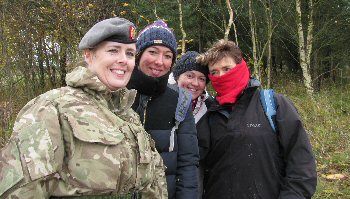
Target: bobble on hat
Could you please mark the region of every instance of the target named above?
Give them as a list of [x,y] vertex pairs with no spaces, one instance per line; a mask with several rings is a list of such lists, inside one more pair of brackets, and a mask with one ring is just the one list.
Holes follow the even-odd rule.
[[141,54],[145,49],[153,45],[162,45],[168,47],[173,53],[173,63],[175,62],[176,56],[177,44],[176,39],[174,34],[171,30],[163,20],[158,20],[144,28],[139,34],[136,44],[137,52]]
[[179,76],[184,73],[188,71],[192,71],[192,70],[200,72],[204,74],[206,78],[207,83],[209,82],[209,78],[208,77],[209,71],[207,66],[204,66],[196,62],[196,58],[199,54],[198,52],[192,51],[188,51],[183,55],[182,55],[178,61],[177,60],[176,65],[173,70],[173,75],[175,79],[178,79]]

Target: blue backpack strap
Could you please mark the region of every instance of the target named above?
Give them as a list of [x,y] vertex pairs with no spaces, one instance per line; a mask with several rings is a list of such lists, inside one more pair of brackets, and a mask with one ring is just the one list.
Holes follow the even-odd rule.
[[260,99],[266,116],[272,128],[275,133],[277,132],[277,128],[275,123],[276,111],[276,106],[274,97],[274,93],[273,89],[264,89],[260,90]]
[[186,118],[186,115],[191,103],[192,98],[192,94],[188,91],[180,87],[179,88],[179,95],[176,109],[175,114],[175,126],[172,128],[170,138],[170,143],[169,150],[170,152],[173,151],[175,142],[175,132],[178,128],[179,124]]

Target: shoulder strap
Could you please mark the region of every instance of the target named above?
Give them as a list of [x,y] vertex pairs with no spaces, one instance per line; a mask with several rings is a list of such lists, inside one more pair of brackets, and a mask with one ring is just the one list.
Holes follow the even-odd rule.
[[169,151],[173,151],[174,147],[175,140],[175,132],[178,128],[179,124],[186,118],[186,115],[190,106],[192,97],[191,93],[180,87],[179,86],[179,91],[178,89],[179,95],[177,105],[175,113],[175,126],[172,128],[170,138],[170,142]]
[[276,106],[274,97],[274,93],[273,89],[264,89],[260,90],[260,99],[266,116],[272,128],[275,133],[277,132],[277,128],[275,123],[276,111]]
[[179,122],[179,123],[183,121],[185,119],[187,112],[188,109],[191,103],[192,98],[192,94],[188,91],[180,87],[179,90],[179,94],[178,101],[175,114],[175,120]]
[[185,119],[187,112],[188,109],[191,103],[192,97],[192,96],[191,92],[190,92],[185,89],[181,87],[178,87],[177,84],[168,84],[168,87],[175,91],[179,93],[178,98],[176,110],[175,115],[175,121],[179,123],[180,123]]

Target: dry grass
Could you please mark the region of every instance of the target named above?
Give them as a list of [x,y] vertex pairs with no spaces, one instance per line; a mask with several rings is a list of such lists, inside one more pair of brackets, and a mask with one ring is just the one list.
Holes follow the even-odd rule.
[[[313,198],[350,198],[350,122],[350,88],[349,83],[336,84],[330,83],[324,84],[320,92],[316,93],[313,97],[307,96],[304,88],[301,82],[284,79],[275,89],[276,91],[287,95],[293,101],[299,112],[304,122],[304,124],[309,134],[317,162],[318,180],[317,192]],[[329,179],[335,174],[342,174],[334,179]]]

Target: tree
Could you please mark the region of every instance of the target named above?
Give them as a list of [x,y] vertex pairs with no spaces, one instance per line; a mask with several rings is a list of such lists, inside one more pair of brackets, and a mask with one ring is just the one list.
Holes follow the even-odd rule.
[[229,13],[229,18],[227,26],[225,28],[224,39],[226,39],[227,41],[229,34],[230,30],[233,23],[233,11],[231,7],[230,0],[226,0],[225,2],[226,2],[227,9]]
[[179,12],[180,26],[181,31],[182,35],[181,44],[181,54],[184,54],[186,51],[186,33],[183,26],[183,21],[182,6],[182,0],[177,0],[179,8]]
[[313,16],[314,9],[313,0],[308,0],[309,6],[309,12],[307,22],[307,32],[306,39],[304,33],[304,29],[302,21],[302,17],[301,0],[296,0],[297,25],[298,33],[299,54],[300,62],[300,66],[302,70],[304,79],[304,84],[306,88],[309,95],[312,95],[314,91],[312,86],[310,68],[311,53],[312,49],[313,39],[313,29],[314,25]]
[[252,47],[253,51],[252,51],[254,67],[253,74],[257,79],[261,79],[260,64],[258,61],[257,48],[257,42],[256,23],[252,4],[252,0],[248,0],[249,8],[249,18],[251,35]]
[[273,30],[272,11],[272,7],[271,0],[267,0],[266,4],[265,5],[266,15],[267,33],[267,39],[268,37],[267,44],[267,87],[270,88],[271,86],[271,77],[272,59],[272,46],[271,42],[272,38]]

